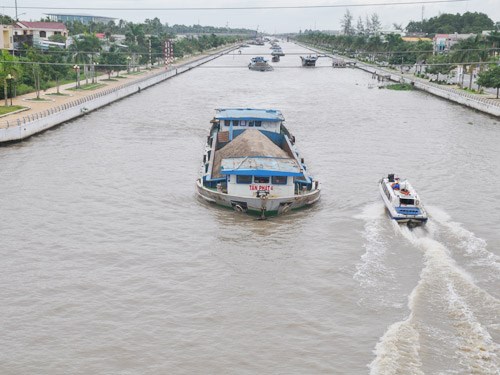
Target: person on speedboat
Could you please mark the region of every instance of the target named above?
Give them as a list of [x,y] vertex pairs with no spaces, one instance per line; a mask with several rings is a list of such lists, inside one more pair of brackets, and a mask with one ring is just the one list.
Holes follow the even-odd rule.
[[396,178],[394,183],[390,186],[394,189],[392,190],[399,190],[400,188],[399,178]]

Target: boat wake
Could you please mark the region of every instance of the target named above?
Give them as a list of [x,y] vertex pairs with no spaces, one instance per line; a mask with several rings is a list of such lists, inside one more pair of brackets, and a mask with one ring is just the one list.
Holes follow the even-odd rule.
[[[443,371],[463,373],[497,374],[500,367],[499,356],[500,347],[493,340],[488,330],[498,329],[495,320],[496,311],[500,311],[500,301],[478,286],[470,275],[455,262],[448,247],[433,238],[443,230],[452,231],[461,238],[473,239],[473,243],[485,242],[446,218],[443,222],[432,217],[427,230],[411,230],[405,226],[395,225],[396,230],[407,241],[422,252],[424,259],[424,266],[421,272],[419,282],[408,297],[408,305],[410,312],[407,318],[390,326],[377,344],[374,352],[376,357],[369,366],[371,374],[423,374],[426,360],[443,367]],[[458,245],[478,258],[490,259],[484,246],[474,247],[461,241]],[[420,348],[424,342],[426,347],[424,359],[420,354]]]
[[356,272],[353,278],[363,287],[374,287],[378,284],[388,284],[394,280],[394,272],[388,269],[385,263],[388,247],[384,235],[384,224],[388,218],[384,214],[384,207],[382,203],[374,203],[365,207],[362,213],[356,216],[357,219],[361,219],[366,222],[364,228],[363,237],[365,241],[364,245],[365,253],[361,256],[361,260],[356,266]]
[[466,257],[471,259],[471,267],[481,267],[481,277],[487,277],[487,281],[491,281],[500,280],[500,257],[487,250],[487,242],[483,239],[478,237],[473,233],[466,229],[459,223],[451,220],[450,216],[445,212],[435,207],[429,207],[428,209],[431,213],[434,221],[447,231],[454,238],[458,241],[457,248]]

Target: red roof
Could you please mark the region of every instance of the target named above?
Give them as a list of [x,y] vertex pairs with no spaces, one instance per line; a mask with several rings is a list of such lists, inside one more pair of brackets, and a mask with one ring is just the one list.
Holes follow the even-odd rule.
[[62,30],[66,30],[66,26],[63,23],[59,22],[34,22],[18,21],[15,26],[15,27],[19,28],[40,29],[47,29]]

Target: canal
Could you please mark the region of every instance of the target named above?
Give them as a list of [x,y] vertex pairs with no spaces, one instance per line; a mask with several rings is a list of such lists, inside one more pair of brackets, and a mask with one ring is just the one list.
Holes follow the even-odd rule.
[[[354,69],[332,69],[329,60],[320,57],[317,68],[301,68],[299,54],[308,52],[290,43],[281,43],[285,54],[272,72],[250,72],[246,67],[251,57],[270,54],[269,46],[253,46],[232,54],[20,143],[0,147],[1,329],[0,373],[77,374],[101,373],[142,374],[403,374],[470,373],[497,374],[499,368],[500,312],[500,194],[497,188],[500,181],[500,121],[418,91],[396,91],[374,88],[371,75]],[[224,107],[280,108],[309,168],[322,183],[322,198],[315,207],[265,221],[199,202],[193,185],[202,161],[202,151],[214,109]],[[411,180],[431,215],[427,227],[410,230],[393,224],[386,215],[378,190],[377,181],[390,172]]]

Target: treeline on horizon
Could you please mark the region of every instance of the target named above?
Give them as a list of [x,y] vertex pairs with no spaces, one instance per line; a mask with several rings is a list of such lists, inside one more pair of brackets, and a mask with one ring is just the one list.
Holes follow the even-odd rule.
[[486,14],[478,12],[466,12],[463,14],[447,14],[447,13],[421,21],[410,21],[406,28],[407,33],[424,33],[429,35],[458,33],[463,34],[472,33],[477,34],[487,30],[498,30],[500,27],[500,22],[495,22]]
[[[174,39],[173,48],[174,57],[180,58],[242,40],[240,35],[252,31],[238,32],[245,29],[234,29],[228,33],[226,28],[206,26],[162,25],[158,17],[143,23],[134,23],[121,20],[116,24],[112,22],[105,24],[93,23],[87,26],[79,22],[65,23],[73,40],[67,49],[52,47],[45,51],[25,45],[13,56],[7,51],[2,51],[0,66],[0,98],[4,98],[8,95],[6,77],[10,74],[15,80],[15,94],[19,95],[36,90],[38,97],[40,91],[66,82],[75,81],[74,64],[94,67],[97,71],[108,73],[111,79],[111,73],[125,70],[151,62],[155,64],[163,60],[165,39]],[[0,14],[0,24],[11,24],[15,21],[10,17]],[[204,35],[190,36],[175,39],[176,33],[201,33]],[[54,35],[48,39],[55,42],[66,42],[66,37],[59,35]],[[125,35],[124,41],[117,41],[113,35]],[[97,37],[97,33],[105,33],[106,39],[102,40]],[[223,29],[226,35],[215,35]],[[41,22],[49,22],[47,18]]]
[[[500,21],[496,23],[485,14],[476,12],[467,12],[462,15],[458,14],[442,14],[423,21],[410,21],[406,27],[401,24],[393,23],[394,32],[405,32],[409,34],[423,34],[427,36],[432,37],[437,34],[453,34],[451,33],[465,34],[470,33],[477,34],[483,31],[496,31],[500,30]],[[355,21],[348,9],[341,20],[341,33],[345,35],[374,35],[381,31],[382,24],[377,13],[366,16],[364,20],[361,16]],[[300,31],[299,34],[306,33],[318,32],[319,30],[306,29],[304,32]]]
[[[141,23],[128,22],[122,19],[117,22],[111,21],[107,23],[98,23],[94,22],[88,25],[86,25],[79,21],[65,22],[65,24],[68,29],[70,35],[74,35],[86,33],[101,33],[111,35],[115,34],[122,35],[128,25],[132,24],[141,26],[144,32],[149,35],[166,36],[178,34],[235,34],[242,35],[255,34],[257,31],[244,28],[236,28],[195,25],[183,25],[175,24],[171,26],[168,23],[162,24],[159,18],[156,17],[152,19],[147,19]],[[0,14],[0,24],[12,24],[16,21],[9,16]],[[40,19],[40,22],[52,22],[49,17]]]
[[[455,30],[453,25],[459,25],[458,33],[468,30],[476,36],[461,41],[453,47],[451,53],[445,57],[441,55],[434,55],[432,42],[428,40],[420,40],[416,42],[408,42],[403,40],[399,33],[393,33],[380,37],[381,24],[376,13],[366,18],[366,23],[360,18],[354,28],[352,16],[347,10],[341,22],[344,34],[334,35],[318,31],[307,30],[296,37],[299,41],[330,49],[349,55],[355,54],[359,57],[376,62],[381,61],[396,65],[423,63],[462,63],[466,60],[470,62],[487,61],[499,54],[496,49],[500,48],[500,32],[496,30],[494,22],[484,13],[472,13],[468,12],[461,15],[443,14],[421,22],[411,21],[406,29],[415,30],[421,30],[424,25],[427,32],[423,33],[419,31],[420,35],[424,34],[429,37],[447,30]],[[480,35],[483,30],[493,30],[490,35]],[[434,67],[430,69],[445,71],[448,67]]]
[[[358,28],[352,32],[339,35],[333,35],[323,32],[307,30],[297,36],[297,40],[314,46],[369,62],[396,66],[415,65],[425,66],[425,72],[432,74],[448,74],[458,65],[462,65],[465,71],[471,71],[478,66],[482,72],[491,62],[491,66],[498,64],[498,58],[500,46],[500,31],[496,30],[494,22],[482,13],[466,13],[462,16],[442,15],[430,19],[426,23],[429,36],[440,33],[444,30],[450,30],[452,21],[461,25],[460,33],[467,29],[473,35],[469,38],[461,40],[451,48],[451,52],[444,54],[435,54],[433,50],[433,43],[428,40],[419,40],[415,42],[404,41],[400,35],[395,33],[380,36],[379,29],[373,26],[378,17],[367,18],[371,31],[366,33],[366,24],[362,25],[363,29]],[[341,22],[349,31],[349,13]],[[491,30],[490,35],[484,35],[480,33],[485,30]],[[415,27],[416,22],[410,22],[409,26]],[[500,83],[500,76],[496,78]],[[473,85],[471,79],[469,86]]]

